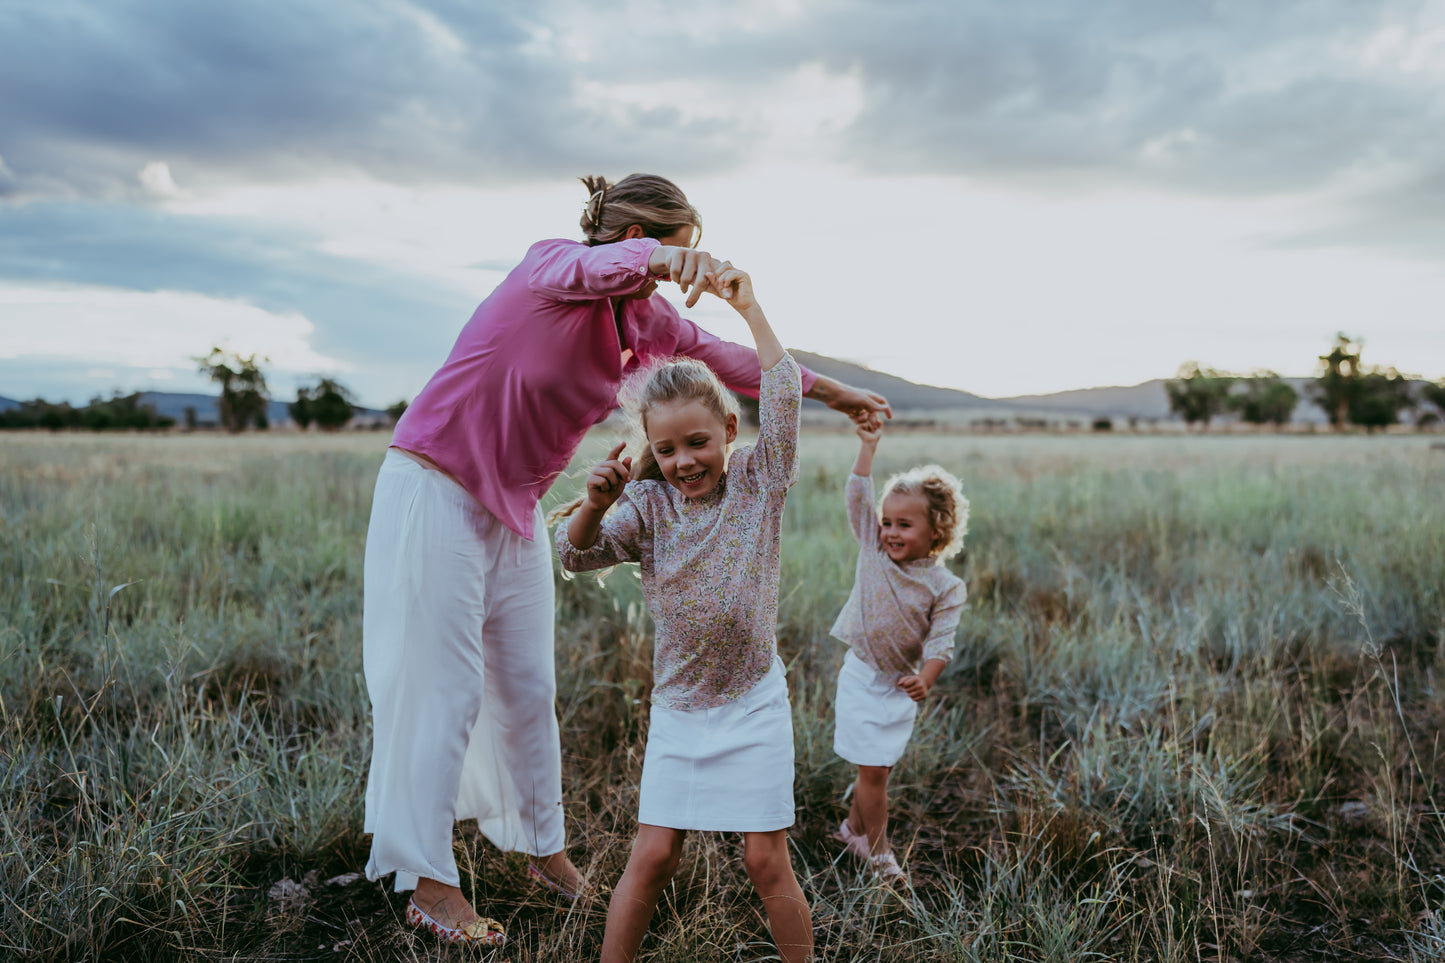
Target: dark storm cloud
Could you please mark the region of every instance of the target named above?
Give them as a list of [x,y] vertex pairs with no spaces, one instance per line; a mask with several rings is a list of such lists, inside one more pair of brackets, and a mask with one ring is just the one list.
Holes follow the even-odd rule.
[[1414,163],[1433,158],[1432,133],[1445,123],[1445,97],[1428,76],[1413,79],[1351,62],[1344,50],[1361,49],[1376,30],[1408,21],[1419,3],[1164,3],[1130,0],[1110,3],[1040,2],[1025,4],[851,4],[793,28],[815,37],[820,60],[831,70],[859,76],[865,105],[846,138],[846,152],[867,168],[1006,178],[1045,176],[1143,181],[1183,189],[1249,193],[1307,188],[1363,164],[1385,159]]
[[86,285],[142,291],[181,291],[244,302],[276,313],[299,312],[317,325],[311,344],[320,353],[347,360],[372,358],[381,345],[390,364],[432,364],[448,350],[460,324],[475,306],[475,299],[429,286],[370,264],[318,253],[292,231],[282,233],[220,218],[177,217],[150,210],[91,202],[34,202],[0,209],[0,280]]
[[[182,186],[210,176],[281,178],[349,168],[403,183],[431,179],[490,182],[652,166],[682,175],[734,167],[748,156],[747,108],[768,101],[782,77],[809,62],[859,81],[863,111],[841,136],[813,144],[818,156],[881,172],[920,172],[990,178],[1143,181],[1175,189],[1253,193],[1309,187],[1365,162],[1421,162],[1445,119],[1445,97],[1431,79],[1368,69],[1340,54],[1391,24],[1409,29],[1421,6],[1417,0],[1169,3],[1147,0],[984,2],[828,2],[738,29],[726,23],[692,33],[644,3],[605,6],[560,0],[526,2],[261,0],[245,4],[198,4],[172,0],[54,1],[0,9],[0,192],[63,190],[88,194],[128,183],[147,160],[166,160]],[[589,80],[655,86],[697,81],[718,103],[643,107],[587,93]]]
[[[243,4],[109,0],[105,4],[54,0],[0,7],[0,191],[15,193],[113,194],[136,185],[136,172],[149,160],[166,160],[182,185],[213,177],[283,178],[351,168],[400,183],[423,178],[480,182],[590,170],[665,149],[680,137],[690,146],[682,159],[690,168],[725,163],[733,154],[716,130],[691,129],[674,111],[632,111],[602,115],[577,97],[578,69],[551,46],[539,19],[546,5],[433,3],[430,9],[398,2],[331,3],[326,0],[264,0]],[[608,136],[619,125],[627,137]]]

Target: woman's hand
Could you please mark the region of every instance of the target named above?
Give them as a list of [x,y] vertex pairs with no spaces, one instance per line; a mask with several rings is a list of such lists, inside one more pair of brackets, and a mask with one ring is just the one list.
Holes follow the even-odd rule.
[[831,408],[845,414],[858,425],[863,426],[880,419],[893,417],[891,407],[882,395],[850,386],[824,376],[820,375],[811,389],[806,393],[807,397],[821,401]]
[[625,443],[619,443],[613,449],[607,459],[595,466],[589,475],[586,486],[586,501],[589,506],[599,512],[604,513],[613,505],[622,494],[624,486],[630,479],[631,457],[618,458],[625,447]]
[[661,245],[653,249],[648,262],[648,272],[654,275],[665,275],[687,294],[686,305],[692,308],[706,290],[715,289],[716,278],[731,266],[728,262],[717,259],[707,252],[685,247]]

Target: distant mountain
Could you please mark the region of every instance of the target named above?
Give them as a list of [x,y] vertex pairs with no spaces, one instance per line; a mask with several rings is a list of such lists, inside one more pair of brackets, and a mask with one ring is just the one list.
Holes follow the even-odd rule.
[[[140,404],[153,406],[157,414],[175,419],[178,424],[185,424],[186,408],[195,408],[198,425],[219,425],[219,397],[197,393],[143,392],[140,397]],[[267,421],[272,425],[282,425],[291,421],[287,406],[290,402],[274,400],[268,402],[266,412]],[[366,419],[385,418],[385,413],[376,409],[357,408],[357,418]]]
[[[801,363],[818,372],[860,388],[884,394],[896,411],[952,412],[963,417],[981,418],[1038,417],[1053,419],[1089,419],[1101,417],[1116,419],[1171,420],[1164,379],[1155,379],[1131,386],[1107,386],[1050,393],[990,398],[960,390],[921,385],[859,365],[804,351],[789,351]],[[1327,424],[1327,414],[1310,400],[1307,387],[1314,379],[1286,378],[1301,397],[1292,419],[1297,422]]]
[[[994,400],[1001,404],[1067,415],[1168,420],[1171,416],[1164,379],[1154,379],[1134,386],[1110,386],[1059,392],[1049,394],[1017,396]],[[1300,396],[1292,418],[1295,422],[1328,424],[1328,415],[1310,399],[1307,387],[1314,379],[1304,378],[1285,378]]]
[[1023,395],[997,399],[1000,403],[1039,410],[1081,415],[1151,418],[1169,418],[1170,412],[1163,379],[1154,379],[1134,386],[1109,386],[1033,395]]
[[976,409],[992,411],[1010,406],[993,399],[985,398],[965,391],[919,384],[860,365],[805,351],[789,349],[789,353],[801,364],[819,373],[857,387],[883,394],[895,411],[912,410]]
[[0,397],[0,411],[7,411],[20,406],[20,402],[4,397]]
[[[152,406],[158,415],[172,418],[179,424],[185,424],[187,408],[195,408],[197,424],[214,426],[220,424],[219,407],[219,397],[200,393],[154,392],[141,392],[140,404]],[[286,409],[286,402],[272,400],[267,403],[266,416],[269,424],[276,425],[291,421]]]

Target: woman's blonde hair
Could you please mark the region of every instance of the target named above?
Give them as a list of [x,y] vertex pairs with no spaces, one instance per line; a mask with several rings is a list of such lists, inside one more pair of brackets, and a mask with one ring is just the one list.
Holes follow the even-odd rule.
[[701,218],[679,187],[667,179],[657,175],[633,174],[612,185],[600,175],[580,178],[590,193],[580,223],[589,247],[622,240],[628,227],[635,224],[641,227],[644,236],[658,239],[669,236],[684,228],[694,228],[690,246],[696,246],[701,236]]
[[[647,413],[657,405],[681,402],[699,402],[726,424],[729,416],[738,419],[741,413],[737,400],[707,364],[685,356],[655,360],[645,365],[627,379],[619,390],[619,401],[632,423],[634,438],[630,445],[639,445],[639,452],[633,459],[629,474],[631,480],[665,480],[646,436]],[[549,524],[572,515],[582,503],[582,497],[552,512],[548,519]]]
[[941,466],[930,464],[912,468],[890,477],[883,489],[882,499],[892,494],[924,497],[929,507],[929,519],[935,535],[931,554],[939,564],[957,554],[961,549],[967,529],[969,502],[963,494],[960,480]]

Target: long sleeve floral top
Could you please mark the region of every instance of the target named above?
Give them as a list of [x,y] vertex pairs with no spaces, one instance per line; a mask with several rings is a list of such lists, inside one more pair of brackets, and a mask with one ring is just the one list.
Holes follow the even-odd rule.
[[672,709],[712,708],[736,700],[764,678],[775,658],[782,516],[786,492],[796,480],[801,381],[799,365],[787,355],[762,375],[759,399],[760,434],[756,446],[734,450],[719,485],[706,496],[691,500],[663,480],[633,481],[603,520],[595,545],[582,551],[571,544],[565,524],[558,526],[556,540],[564,569],[575,572],[598,569],[625,562],[639,562],[644,593],[655,623],[653,704]]

